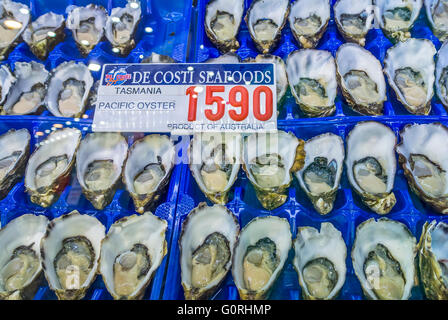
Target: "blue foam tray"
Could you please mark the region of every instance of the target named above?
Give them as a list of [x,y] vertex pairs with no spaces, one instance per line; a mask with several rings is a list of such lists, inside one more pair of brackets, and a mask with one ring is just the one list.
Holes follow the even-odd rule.
[[[38,215],[44,215],[50,220],[77,209],[80,213],[94,216],[105,225],[107,231],[116,220],[136,213],[133,202],[121,181],[111,203],[103,210],[96,210],[84,196],[76,177],[76,172],[73,168],[70,182],[61,195],[57,202],[48,208],[43,208],[31,202],[25,189],[23,180],[12,188],[6,198],[0,201],[0,220],[2,228],[15,218],[23,214],[30,213]],[[11,129],[17,129],[24,128],[28,129],[31,135],[31,153],[35,148],[37,143],[43,140],[47,134],[58,127],[75,127],[82,131],[83,136],[92,130],[89,121],[67,122],[56,120],[38,121],[3,119],[0,123],[0,135]],[[166,220],[168,224],[166,240],[169,247],[173,233],[175,211],[180,181],[180,176],[183,170],[182,166],[176,165],[173,170],[167,191],[163,193],[159,204],[153,212],[157,216]],[[143,299],[160,299],[165,281],[165,274],[169,252],[162,262],[145,294]],[[89,289],[85,299],[97,300],[102,299],[112,299],[103,282],[100,274]],[[56,299],[56,295],[49,288],[45,280],[33,299],[38,300]],[[137,139],[143,137],[143,134],[124,134],[130,146]]]

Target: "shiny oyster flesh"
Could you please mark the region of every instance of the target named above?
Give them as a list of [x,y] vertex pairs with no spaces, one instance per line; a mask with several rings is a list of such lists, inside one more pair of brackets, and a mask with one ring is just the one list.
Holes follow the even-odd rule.
[[8,223],[0,232],[0,245],[2,249],[0,256],[0,299],[14,300],[19,299],[32,299],[38,288],[40,277],[42,271],[39,247],[40,249],[40,242],[46,231],[48,220],[45,216],[38,216],[31,214],[25,214]]
[[432,28],[433,32],[442,42],[448,39],[448,0],[425,0],[424,3],[426,10],[426,16],[429,21]]
[[120,133],[102,133],[99,132],[87,134],[80,144],[79,149],[76,155],[76,168],[77,178],[82,188],[84,195],[92,204],[97,210],[103,210],[111,201],[115,193],[117,185],[120,179],[124,162],[127,156],[128,149],[128,145],[125,138]]
[[84,7],[80,7],[72,5],[67,8],[67,14],[66,27],[72,31],[73,37],[82,55],[87,56],[91,51],[102,39],[104,35],[104,29],[107,19],[107,13],[104,7],[94,4],[90,4]]
[[375,4],[377,8],[376,13],[376,19],[384,33],[393,41],[404,41],[411,37],[410,30],[418,17],[424,0],[375,0]]
[[0,66],[0,106],[3,106],[4,103],[10,90],[17,80],[11,72],[8,66],[4,64]]
[[147,212],[142,215],[135,215],[123,218],[115,222],[111,227],[102,243],[99,267],[101,273],[105,284],[109,292],[115,299],[125,300],[140,299],[144,296],[145,291],[167,252],[165,236],[167,228],[167,222],[154,215],[150,212]]
[[29,158],[25,173],[25,186],[32,202],[43,207],[48,207],[56,201],[69,182],[70,173],[75,161],[75,154],[81,139],[81,133],[78,129],[72,128],[66,128],[54,131],[43,140]]
[[223,204],[227,203],[229,192],[237,178],[241,163],[242,141],[242,137],[240,134],[220,133],[200,133],[194,135],[189,148],[189,164],[191,172],[202,192],[214,203]]
[[345,282],[346,274],[346,264],[347,248],[340,232],[329,221],[321,224],[320,231],[312,227],[299,227],[297,237],[294,243],[295,256],[293,262],[293,264],[299,276],[299,281],[302,288],[302,294],[305,299],[317,300],[326,299],[335,299]]
[[359,123],[352,129],[347,138],[347,150],[346,163],[348,179],[354,191],[358,194],[365,205],[378,214],[388,214],[396,203],[396,199],[392,190],[394,186],[394,181],[396,170],[396,161],[394,149],[396,144],[396,136],[390,128],[378,122],[370,121]]
[[290,89],[297,103],[302,111],[306,116],[313,117],[324,117],[333,115],[336,109],[335,102],[337,91],[336,66],[335,61],[331,53],[323,50],[303,49],[304,50],[295,51],[289,55],[286,64],[287,71]]
[[289,12],[289,0],[253,0],[247,12],[245,19],[249,32],[258,50],[262,53],[268,53],[272,51],[280,39],[282,30],[286,22]]
[[134,37],[141,15],[141,8],[139,0],[129,0],[125,7],[119,8],[113,8],[111,13],[107,20],[105,28],[105,35],[113,47],[113,51],[125,56],[135,47],[135,42]]
[[189,213],[182,226],[182,232],[179,240],[181,275],[185,298],[191,300],[207,299],[213,296],[220,284],[227,274],[231,267],[233,254],[235,245],[239,231],[239,224],[234,214],[225,207],[221,205],[208,206],[204,203],[201,203]]
[[239,48],[239,44],[236,38],[240,27],[244,9],[244,0],[213,0],[208,2],[206,7],[205,20],[204,22],[207,35],[214,45],[216,45],[221,52],[235,51]]
[[410,125],[406,126],[401,133],[401,142],[397,147],[397,152],[399,156],[399,161],[402,166],[409,185],[413,191],[419,196],[422,201],[426,203],[439,213],[448,214],[448,166],[447,157],[448,147],[445,145],[448,138],[448,129],[440,123],[433,123],[432,124]]
[[239,292],[240,298],[244,300],[254,300],[267,299],[271,288],[280,274],[287,259],[292,244],[290,226],[286,219],[273,216],[268,216],[264,217],[258,217],[249,222],[242,230],[238,239],[234,253],[232,270],[233,278]]
[[0,60],[4,60],[12,49],[19,43],[22,34],[28,25],[31,19],[30,11],[28,6],[24,4],[7,0],[2,0],[0,3]]
[[46,83],[49,77],[49,72],[45,69],[44,65],[33,61],[29,63],[25,62],[16,62],[14,72],[17,82],[13,85],[3,106],[3,113],[7,114],[20,115],[38,113],[43,105],[47,90],[46,89]]
[[46,99],[46,105],[48,109],[54,116],[65,117],[78,117],[82,115],[88,101],[90,92],[94,83],[93,78],[88,67],[81,62],[70,61],[62,63],[52,71],[51,78],[48,85],[48,89]]
[[304,148],[305,152],[305,163],[302,169],[295,173],[301,187],[313,204],[317,212],[323,215],[327,214],[332,211],[343,169],[344,154],[344,144],[342,138],[332,133],[326,133],[315,137],[307,141]]
[[303,168],[305,156],[304,147],[304,141],[299,139],[292,133],[288,133],[279,129],[277,133],[252,134],[244,138],[243,145],[243,168],[247,176],[254,188],[258,199],[263,207],[269,210],[272,210],[284,204],[287,199],[287,192],[292,180],[292,173],[293,173]]
[[436,63],[435,88],[437,95],[446,109],[448,110],[448,43],[444,43],[440,49],[437,54]]
[[355,111],[365,115],[383,115],[383,102],[387,99],[386,92],[386,85],[381,64],[371,53],[357,44],[348,43],[339,47],[336,56],[337,74],[339,83],[343,94],[347,102]]
[[328,25],[330,18],[330,4],[329,0],[297,0],[292,4],[289,19],[289,23],[292,33],[299,44],[304,48],[315,48],[322,37]]
[[347,41],[358,43],[359,45],[364,46],[366,41],[365,37],[371,28],[374,17],[373,5],[372,0],[359,0],[355,1],[349,0],[338,0],[334,6],[334,14],[336,23],[339,31]]
[[448,300],[448,224],[444,222],[436,222],[435,220],[430,223],[426,222],[423,227],[422,233],[418,247],[419,249],[419,257],[418,255],[419,265],[420,277],[425,294],[428,299],[435,300]]
[[164,135],[152,134],[136,141],[131,147],[124,167],[123,176],[123,180],[133,200],[137,212],[142,213],[149,204],[153,207],[164,191],[169,183],[172,169],[174,165],[175,149],[174,145],[168,136]]
[[26,163],[29,155],[30,141],[30,135],[27,129],[16,130],[12,129],[0,136],[0,199],[3,199],[9,192],[13,186],[21,180],[25,172]]
[[386,58],[384,62],[385,66],[384,70],[388,78],[390,86],[394,89],[398,99],[410,113],[420,115],[428,115],[431,109],[431,100],[433,96],[433,87],[435,79],[434,74],[435,68],[434,57],[436,50],[431,41],[424,39],[410,39],[405,42],[401,42],[388,50]]
[[54,49],[56,45],[64,40],[65,36],[65,20],[63,15],[56,14],[52,12],[49,12],[39,17],[27,27],[23,34],[23,38],[30,48],[33,54],[41,60],[45,60],[50,52]]
[[141,63],[175,63],[175,60],[169,56],[158,54],[154,52],[153,51],[150,55],[142,59]]
[[100,255],[101,242],[105,236],[105,227],[94,217],[87,215],[80,214],[76,210],[51,221],[41,242],[41,247],[42,264],[48,284],[60,300],[75,300],[83,298],[96,277],[98,266],[98,262]]
[[373,218],[362,223],[357,227],[355,239],[351,254],[354,270],[363,289],[365,296],[370,299],[379,300],[407,300],[410,296],[412,287],[414,286],[415,272],[416,240],[406,225],[400,222],[383,218],[376,220]]
[[229,52],[215,58],[211,58],[206,61],[206,63],[226,64],[231,64],[240,63],[241,61],[240,57],[235,53],[233,52]]

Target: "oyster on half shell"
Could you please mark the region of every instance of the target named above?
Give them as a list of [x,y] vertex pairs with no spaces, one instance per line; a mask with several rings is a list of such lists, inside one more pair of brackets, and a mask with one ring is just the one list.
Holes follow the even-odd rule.
[[426,15],[428,19],[434,34],[438,37],[440,41],[445,41],[448,37],[448,0],[424,0],[424,4],[426,9]]
[[142,59],[141,63],[175,63],[176,61],[172,58],[170,56],[158,54],[154,52],[153,51],[150,55]]
[[26,5],[21,3],[8,0],[2,0],[0,3],[0,60],[6,59],[9,53],[20,41],[22,34],[28,25],[31,19],[30,8]]
[[0,66],[0,106],[3,106],[4,103],[10,90],[17,80],[11,72],[9,67],[5,64],[4,64]]
[[236,63],[241,63],[241,60],[239,56],[234,52],[229,52],[215,58],[211,58],[206,61],[206,63],[226,64],[227,63],[231,64]]
[[448,43],[444,43],[439,50],[436,57],[436,66],[435,71],[436,69],[435,80],[435,89],[438,97],[441,101],[444,107],[448,110]]

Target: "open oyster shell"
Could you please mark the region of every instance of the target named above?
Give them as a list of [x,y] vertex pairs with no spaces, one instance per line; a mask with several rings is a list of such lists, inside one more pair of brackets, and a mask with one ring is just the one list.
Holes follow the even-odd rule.
[[297,0],[292,4],[289,19],[289,23],[292,33],[299,44],[304,48],[315,48],[322,37],[328,25],[330,18],[330,4],[329,0]]
[[408,39],[407,41],[401,42],[388,50],[384,63],[385,65],[384,71],[388,78],[390,85],[394,90],[398,99],[410,113],[421,115],[428,115],[431,109],[431,100],[434,92],[433,87],[435,79],[434,73],[435,69],[434,57],[436,50],[431,41],[424,39]]
[[440,41],[444,41],[448,39],[448,0],[424,0],[424,3],[426,11],[426,15],[434,34],[438,37]]
[[272,210],[284,204],[287,199],[287,192],[292,180],[292,173],[293,173],[303,168],[305,158],[304,145],[304,141],[299,139],[292,133],[288,133],[279,129],[277,133],[252,134],[244,138],[243,143],[243,168],[248,178],[255,190],[257,197],[261,204],[265,209]]
[[439,213],[448,214],[448,147],[445,142],[448,141],[448,129],[443,125],[439,123],[433,123],[431,124],[421,124],[407,125],[400,134],[401,138],[401,143],[396,147],[399,157],[399,161],[403,169],[409,185],[413,192],[417,194],[421,200],[427,204]]
[[444,43],[438,52],[436,57],[436,61],[435,88],[437,95],[441,101],[444,107],[448,110],[448,44]]
[[152,134],[136,141],[130,148],[125,164],[123,174],[123,180],[133,200],[137,212],[143,213],[147,206],[152,206],[157,202],[169,183],[172,170],[174,166],[175,149],[174,145],[167,135]]
[[356,232],[356,236],[351,254],[354,271],[359,280],[365,295],[368,299],[379,300],[405,300],[409,298],[411,294],[411,290],[415,283],[416,279],[416,271],[415,260],[417,248],[416,247],[416,240],[408,228],[403,223],[385,218],[381,218],[377,220],[372,218],[358,225]]
[[287,73],[291,92],[300,108],[304,112],[306,116],[313,117],[322,117],[331,116],[335,111],[335,101],[337,93],[336,65],[333,57],[330,52],[321,50],[307,49],[295,51],[290,54],[287,60]]
[[304,167],[295,173],[301,187],[313,204],[314,207],[318,213],[325,215],[332,211],[343,169],[344,153],[344,143],[341,137],[331,133],[325,133],[306,141],[304,149],[306,155]]
[[12,300],[21,299],[32,299],[38,287],[41,277],[42,270],[40,252],[40,242],[47,228],[48,220],[45,216],[38,216],[31,214],[25,214],[8,223],[0,232],[0,245],[2,249],[0,256],[0,299]]
[[206,61],[206,63],[211,63],[224,64],[228,63],[230,64],[237,63],[241,63],[241,59],[240,58],[236,53],[232,52],[228,52],[215,58],[211,58]]
[[220,133],[200,133],[195,135],[191,141],[188,152],[189,156],[189,164],[191,172],[197,183],[201,191],[213,202],[219,204],[227,204],[229,192],[237,178],[241,163],[242,143],[242,137],[240,134]]
[[347,102],[353,110],[365,115],[383,115],[383,103],[387,100],[386,91],[386,85],[380,61],[368,51],[356,44],[348,43],[340,46],[336,54],[337,78],[343,94]]
[[117,8],[113,8],[110,15],[107,19],[105,27],[105,34],[112,46],[114,51],[122,55],[126,56],[135,46],[134,36],[138,26],[141,16],[141,10],[140,1],[136,0],[129,0],[125,7]]
[[106,286],[113,298],[119,300],[130,300],[143,298],[146,289],[149,284],[167,252],[167,246],[165,238],[165,234],[167,229],[167,222],[149,212],[139,215],[133,215],[129,217],[125,217],[115,222],[110,228],[106,236],[102,241],[99,268]]
[[239,231],[239,225],[237,220],[233,213],[225,207],[220,205],[208,206],[204,203],[200,203],[196,208],[191,211],[183,222],[181,234],[179,239],[180,259],[182,283],[186,300],[208,299],[213,295],[231,268],[234,249]]
[[38,113],[42,109],[47,91],[46,84],[49,77],[49,72],[45,69],[44,65],[33,61],[29,63],[25,62],[16,62],[14,73],[17,82],[13,85],[3,106],[3,113],[8,114],[20,115]]
[[282,30],[286,22],[289,12],[289,0],[253,0],[247,12],[245,19],[250,35],[254,42],[259,52],[264,53],[268,53],[272,51],[280,39]]
[[54,49],[56,45],[64,40],[65,36],[65,20],[63,15],[56,14],[51,11],[40,16],[27,27],[23,34],[23,39],[28,45],[35,56],[41,60],[45,60],[50,52]]
[[2,0],[0,3],[0,60],[6,59],[8,55],[21,40],[21,36],[31,20],[31,16],[29,8],[27,5],[21,3],[8,0]]
[[365,205],[378,214],[386,214],[390,212],[396,202],[395,196],[392,190],[394,186],[394,182],[396,170],[396,161],[394,149],[396,144],[396,136],[390,128],[378,122],[370,121],[358,123],[350,132],[347,139],[347,150],[346,163],[348,179],[354,191],[358,194]]
[[83,113],[89,99],[89,95],[94,84],[93,78],[87,66],[81,62],[69,61],[71,62],[64,62],[54,69],[52,71],[51,77],[48,85],[48,89],[46,99],[46,104],[47,108],[54,116],[63,117],[79,117]]
[[169,56],[158,54],[154,52],[153,51],[150,55],[142,59],[141,63],[175,63],[176,61]]
[[13,186],[21,180],[24,174],[30,150],[30,139],[31,137],[27,129],[16,130],[12,129],[0,136],[0,199],[3,199],[9,192]]
[[25,186],[32,202],[43,207],[48,207],[56,201],[70,180],[70,173],[75,161],[75,154],[81,139],[81,133],[78,129],[72,128],[65,128],[63,129],[54,131],[43,141],[40,144],[30,157],[25,172]]
[[214,45],[216,45],[221,52],[235,51],[239,48],[239,44],[236,38],[240,27],[244,10],[244,0],[212,0],[208,2],[206,9],[204,22],[205,26],[205,30],[207,35]]
[[358,0],[354,1],[350,0],[339,0],[333,5],[335,21],[339,31],[343,36],[346,41],[358,43],[359,45],[364,46],[366,41],[365,37],[371,28],[374,17],[373,3],[372,0]]
[[345,282],[346,274],[346,266],[347,248],[340,232],[330,222],[325,222],[321,224],[320,231],[312,227],[299,227],[296,240],[294,242],[294,246],[295,256],[293,262],[294,267],[298,274],[303,297],[310,300],[335,299]]
[[122,169],[127,156],[128,149],[128,145],[125,138],[119,133],[108,133],[97,132],[87,134],[80,144],[79,149],[76,155],[76,168],[77,178],[82,188],[84,195],[96,209],[103,210],[111,201],[114,195],[122,173]]
[[105,236],[105,227],[94,217],[88,215],[84,215],[75,210],[71,212],[53,220],[49,223],[45,234],[41,241],[40,247],[42,260],[42,265],[48,284],[60,300],[78,300],[83,298],[90,286],[96,278],[102,240]]
[[426,222],[423,227],[422,233],[418,247],[419,251],[418,257],[420,277],[425,294],[428,299],[435,300],[448,300],[448,280],[447,276],[448,246],[448,224],[444,222],[436,222],[435,220],[430,223]]
[[2,107],[4,103],[10,90],[17,80],[11,72],[9,68],[6,64],[4,64],[0,66],[0,104]]
[[376,16],[376,21],[378,21],[381,28],[388,38],[389,37],[393,42],[404,41],[412,36],[411,35],[410,30],[418,17],[424,0],[373,0],[377,8],[375,12]]
[[80,7],[73,5],[69,6],[66,11],[68,15],[67,14],[66,27],[72,31],[73,37],[80,51],[83,56],[87,56],[91,51],[102,39],[104,35],[104,29],[107,19],[107,13],[104,7],[94,4],[90,4],[84,7]]
[[264,217],[258,217],[250,221],[242,230],[237,241],[234,253],[232,271],[234,282],[238,289],[241,300],[258,300],[267,299],[273,285],[280,274],[287,259],[292,244],[290,226],[286,219],[273,216],[268,216]]

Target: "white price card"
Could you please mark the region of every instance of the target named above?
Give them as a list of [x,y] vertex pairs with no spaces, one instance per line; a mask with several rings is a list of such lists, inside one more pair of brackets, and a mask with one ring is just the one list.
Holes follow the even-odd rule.
[[243,63],[240,64],[104,64],[100,85],[98,91],[93,126],[93,131],[142,132],[170,132],[174,134],[190,134],[196,132],[239,132],[243,133],[270,132],[277,130],[277,104],[274,63]]

